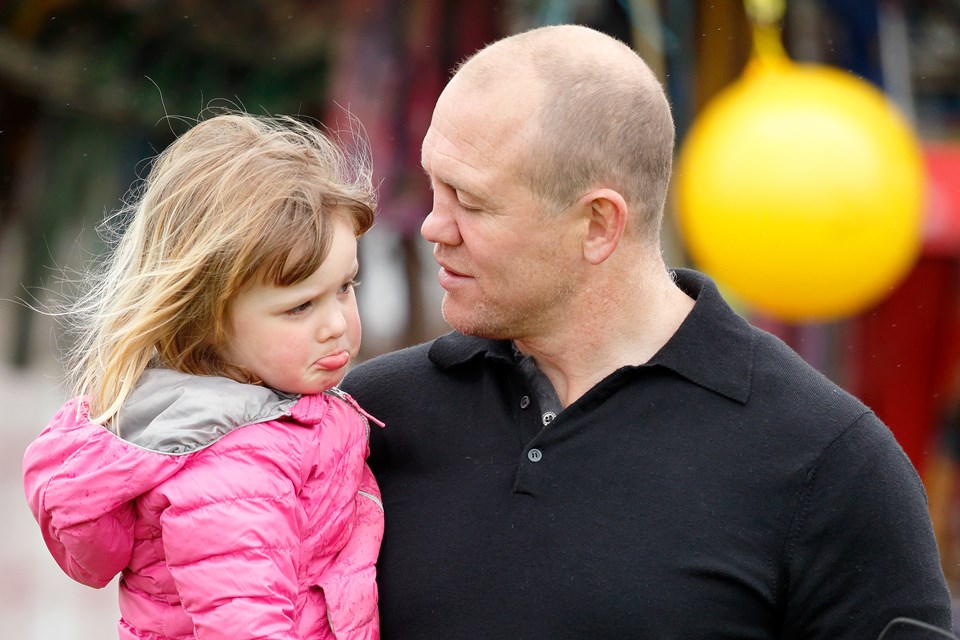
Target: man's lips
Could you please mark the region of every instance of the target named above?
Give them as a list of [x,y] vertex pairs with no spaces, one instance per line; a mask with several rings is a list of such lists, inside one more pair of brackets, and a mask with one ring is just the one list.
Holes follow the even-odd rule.
[[434,257],[440,268],[438,275],[438,279],[442,287],[446,289],[448,286],[456,286],[457,283],[472,277],[454,268],[444,260],[435,254]]
[[459,277],[463,278],[468,276],[460,272],[448,267],[441,265],[440,268],[445,272],[450,275],[454,277]]
[[448,290],[455,287],[459,284],[464,282],[470,278],[470,276],[465,275],[449,268],[441,264],[438,275],[438,279],[439,283],[443,289]]
[[436,260],[442,271],[446,272],[452,276],[457,277],[468,277],[463,273],[458,271],[444,261],[434,256]]
[[341,351],[341,352],[329,355],[319,359],[314,363],[318,368],[331,371],[334,371],[346,366],[350,359],[350,354],[346,351]]

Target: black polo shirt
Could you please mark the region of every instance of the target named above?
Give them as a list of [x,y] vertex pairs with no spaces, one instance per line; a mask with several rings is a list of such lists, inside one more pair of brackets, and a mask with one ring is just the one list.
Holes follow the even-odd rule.
[[429,343],[377,358],[355,368],[342,386],[387,426],[372,433],[370,462],[382,490],[387,530],[378,566],[383,639],[486,638],[555,640],[565,638],[875,638],[893,617],[908,616],[949,628],[950,603],[932,534],[922,482],[887,428],[861,403],[806,364],[780,340],[749,325],[726,305],[712,283],[699,273],[677,270],[676,281],[697,303],[677,332],[647,364],[617,369],[546,425],[510,344],[451,333]]

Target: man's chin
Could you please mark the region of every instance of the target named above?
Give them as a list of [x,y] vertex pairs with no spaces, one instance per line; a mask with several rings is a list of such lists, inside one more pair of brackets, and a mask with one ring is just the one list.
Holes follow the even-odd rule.
[[456,331],[462,334],[487,339],[511,339],[511,332],[506,328],[486,317],[476,307],[471,313],[460,306],[449,302],[445,296],[441,310],[443,318],[448,325]]

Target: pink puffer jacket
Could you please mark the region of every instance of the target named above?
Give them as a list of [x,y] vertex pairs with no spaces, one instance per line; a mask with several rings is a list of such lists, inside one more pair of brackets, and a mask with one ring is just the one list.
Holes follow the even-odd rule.
[[384,527],[379,491],[366,463],[369,423],[350,397],[338,392],[295,398],[220,378],[200,378],[162,370],[148,370],[152,378],[138,387],[120,415],[121,438],[88,419],[84,401],[70,400],[26,451],[23,463],[26,496],[48,547],[61,568],[76,581],[101,588],[121,571],[119,637],[147,639],[374,639],[379,636],[375,566]]

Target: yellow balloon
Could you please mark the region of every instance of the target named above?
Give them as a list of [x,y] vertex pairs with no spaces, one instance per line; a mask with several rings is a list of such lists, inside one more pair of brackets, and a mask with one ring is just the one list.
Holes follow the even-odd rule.
[[909,125],[878,89],[846,72],[827,66],[798,64],[785,60],[778,64],[756,64],[709,103],[695,121],[686,138],[677,163],[675,190],[679,230],[694,263],[751,306],[786,321],[827,321],[855,314],[884,298],[913,265],[919,249],[925,178],[920,148]]

